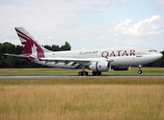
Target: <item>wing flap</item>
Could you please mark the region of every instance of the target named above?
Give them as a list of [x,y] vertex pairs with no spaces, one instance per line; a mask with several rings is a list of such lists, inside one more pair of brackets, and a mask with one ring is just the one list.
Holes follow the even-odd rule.
[[40,61],[52,62],[56,62],[54,63],[56,64],[60,62],[65,63],[65,65],[70,64],[68,63],[74,62],[72,63],[73,67],[76,63],[84,64],[92,62],[95,62],[103,60],[110,62],[112,62],[114,61],[110,59],[98,58],[39,58]]
[[83,61],[86,62],[90,62],[92,60],[90,59],[86,59],[72,58],[39,58],[39,60],[44,61],[54,62],[59,61],[63,62],[68,61],[66,62],[70,61],[75,62],[79,62]]

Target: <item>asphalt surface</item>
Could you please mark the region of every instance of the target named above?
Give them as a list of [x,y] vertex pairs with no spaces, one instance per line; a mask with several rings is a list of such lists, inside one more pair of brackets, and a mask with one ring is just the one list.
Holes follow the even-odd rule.
[[107,75],[95,76],[91,75],[85,76],[71,75],[0,75],[0,79],[29,79],[33,78],[37,79],[44,78],[69,78],[74,77],[78,78],[83,77],[157,77],[164,78],[164,75],[114,75],[110,74],[112,75]]

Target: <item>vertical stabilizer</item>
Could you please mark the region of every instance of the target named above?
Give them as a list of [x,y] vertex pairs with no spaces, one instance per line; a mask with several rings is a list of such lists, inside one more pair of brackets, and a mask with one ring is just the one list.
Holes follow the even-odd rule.
[[39,58],[43,58],[45,57],[44,53],[47,52],[49,52],[49,50],[48,50],[43,47],[35,40],[33,36],[31,36],[29,32],[28,32],[22,27],[15,27],[15,29],[20,40],[24,48],[26,54],[32,54],[32,55],[37,57]]

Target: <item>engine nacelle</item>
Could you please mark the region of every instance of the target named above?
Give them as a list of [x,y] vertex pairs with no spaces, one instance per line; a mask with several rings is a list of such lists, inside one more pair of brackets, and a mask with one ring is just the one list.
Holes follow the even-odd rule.
[[90,70],[93,70],[93,72],[103,72],[110,71],[111,67],[110,62],[104,61],[99,61],[101,62],[96,62],[92,63],[89,67]]
[[111,68],[115,71],[126,71],[131,69],[131,66],[120,66],[118,67],[113,67]]

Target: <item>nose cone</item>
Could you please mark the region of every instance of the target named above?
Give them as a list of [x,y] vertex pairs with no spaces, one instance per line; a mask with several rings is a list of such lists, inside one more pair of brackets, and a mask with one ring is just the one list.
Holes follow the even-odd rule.
[[158,59],[160,59],[163,55],[160,53],[158,55]]
[[163,56],[161,53],[156,53],[158,54],[155,54],[151,57],[153,58],[150,58],[152,61],[153,62],[159,59]]

